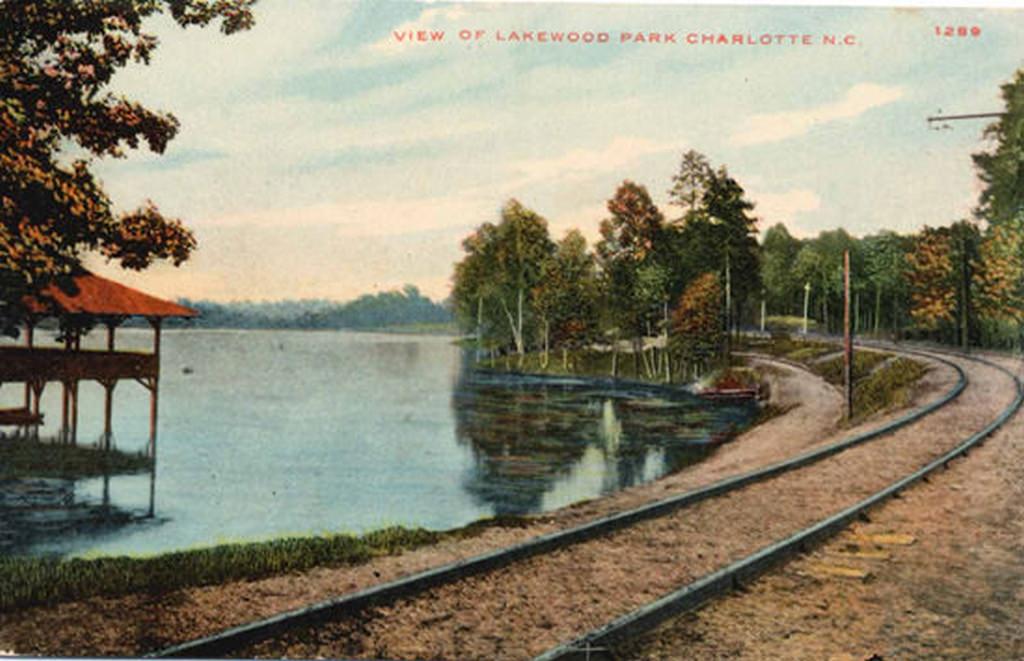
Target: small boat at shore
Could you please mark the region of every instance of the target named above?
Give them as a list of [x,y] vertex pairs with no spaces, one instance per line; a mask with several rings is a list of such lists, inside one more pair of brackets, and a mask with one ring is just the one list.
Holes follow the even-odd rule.
[[759,392],[757,388],[728,388],[724,389],[710,388],[698,392],[697,395],[702,398],[715,401],[732,400],[739,400],[754,399],[758,398]]

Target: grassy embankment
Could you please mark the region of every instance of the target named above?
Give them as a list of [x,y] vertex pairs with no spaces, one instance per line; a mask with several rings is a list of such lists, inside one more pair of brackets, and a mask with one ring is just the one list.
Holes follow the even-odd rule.
[[[921,362],[888,353],[855,349],[852,374],[854,387],[853,398],[854,419],[850,422],[857,423],[876,413],[904,406],[910,401],[913,388],[929,369]],[[782,358],[799,363],[834,385],[843,387],[843,355],[827,357],[840,351],[838,345],[815,341],[804,341],[783,336],[767,341],[749,340],[743,348]]]
[[151,463],[147,456],[113,450],[105,452],[86,446],[76,446],[19,439],[0,439],[0,479],[27,477],[84,478],[112,474],[134,473],[149,470]]
[[446,540],[472,537],[493,526],[513,527],[523,525],[525,519],[517,517],[497,517],[480,521],[452,531],[438,532],[418,528],[390,527],[360,535],[342,534],[287,538],[258,542],[228,544],[145,557],[109,557],[72,559],[0,557],[0,612],[41,605],[48,605],[98,596],[113,597],[138,593],[157,595],[185,588],[222,584],[234,581],[249,581],[322,567],[336,567],[359,564],[380,556],[391,555]]

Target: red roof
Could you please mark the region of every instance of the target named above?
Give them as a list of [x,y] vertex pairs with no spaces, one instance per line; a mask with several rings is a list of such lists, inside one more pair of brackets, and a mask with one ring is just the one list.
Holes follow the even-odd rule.
[[65,314],[87,314],[101,316],[189,317],[198,315],[196,310],[155,297],[105,278],[84,271],[72,277],[77,293],[70,295],[55,284],[48,285],[37,295],[26,300],[27,307],[34,312],[43,314],[56,311]]

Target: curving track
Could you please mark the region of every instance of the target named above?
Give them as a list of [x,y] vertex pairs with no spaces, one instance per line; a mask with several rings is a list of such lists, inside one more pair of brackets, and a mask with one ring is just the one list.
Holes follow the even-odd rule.
[[536,657],[534,661],[550,661],[586,658],[595,660],[620,658],[614,651],[618,645],[656,626],[669,617],[693,609],[757,576],[783,560],[807,550],[810,545],[837,533],[858,517],[863,517],[869,509],[896,495],[941,468],[948,468],[951,461],[959,457],[966,457],[970,450],[981,443],[1010,419],[1024,402],[1024,382],[1003,366],[982,358],[957,355],[962,360],[969,360],[999,372],[1009,380],[1011,401],[986,425],[931,461],[866,498],[838,512],[725,567],[685,586],[680,589],[575,639],[557,646]]
[[[805,531],[826,519],[832,522],[799,540],[805,544],[841,523],[828,517],[876,494],[879,489],[950,448],[914,432],[923,423],[942,430],[984,414],[989,394],[964,390],[974,366],[965,370],[953,362],[931,355],[960,372],[960,383],[932,405],[910,413],[888,425],[783,462],[670,499],[478,558],[163,651],[162,655],[339,655],[448,658],[525,658],[644,604],[772,546],[775,541]],[[592,635],[553,652],[552,659],[606,639]],[[732,582],[731,576],[717,581],[702,594],[723,589]],[[761,557],[751,567],[770,561]]]

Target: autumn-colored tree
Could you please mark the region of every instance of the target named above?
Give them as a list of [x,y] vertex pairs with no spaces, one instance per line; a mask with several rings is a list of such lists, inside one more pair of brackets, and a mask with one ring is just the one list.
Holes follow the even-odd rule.
[[989,228],[981,242],[980,249],[980,262],[985,266],[978,278],[978,289],[977,306],[980,314],[994,320],[1024,323],[1024,240],[1024,234],[1007,225],[999,225]]
[[917,323],[934,329],[940,321],[953,321],[956,307],[956,292],[950,285],[953,269],[950,233],[947,228],[936,228],[926,227],[915,237],[913,249],[907,256],[909,269],[908,276],[911,286],[911,316]]
[[986,277],[979,250],[981,236],[978,227],[969,221],[960,221],[948,227],[932,228],[926,227],[916,238],[913,251],[908,254],[908,277],[911,289],[911,317],[925,328],[936,329],[954,324],[953,330],[958,344],[966,348],[976,331],[977,313],[975,301],[977,287]]
[[723,292],[719,274],[705,273],[697,278],[686,288],[672,316],[673,333],[671,343],[671,349],[680,372],[684,374],[691,370],[697,375],[722,353],[724,337]]
[[146,17],[166,12],[181,26],[204,26],[219,19],[221,31],[229,34],[252,26],[251,0],[135,0],[72,2],[65,0],[6,0],[0,3],[0,254],[0,318],[9,333],[23,311],[20,304],[24,295],[77,270],[85,252],[96,251],[130,269],[144,269],[156,259],[167,259],[178,265],[188,257],[195,245],[194,237],[179,221],[163,217],[152,202],[127,214],[116,214],[106,194],[90,172],[90,162],[78,154],[96,157],[120,157],[144,143],[154,152],[162,152],[179,127],[172,114],[153,111],[106,90],[116,71],[133,62],[148,62],[158,42],[142,28]]
[[[607,204],[610,217],[602,221],[600,227],[601,238],[596,247],[599,262],[602,269],[615,327],[633,339],[635,368],[639,374],[641,360],[648,360],[643,354],[643,338],[664,315],[664,309],[668,299],[668,280],[662,248],[665,227],[664,218],[645,187],[628,180],[621,185]],[[654,369],[649,362],[648,370]]]

